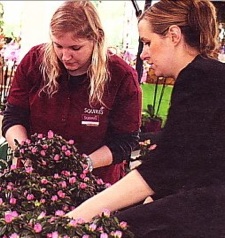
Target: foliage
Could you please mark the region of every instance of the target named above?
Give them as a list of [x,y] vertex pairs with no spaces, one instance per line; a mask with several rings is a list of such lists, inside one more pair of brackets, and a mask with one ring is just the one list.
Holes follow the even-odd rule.
[[7,238],[45,238],[56,238],[61,237],[66,238],[75,237],[90,238],[123,237],[127,238],[133,236],[125,222],[119,222],[115,215],[108,212],[104,211],[101,216],[97,216],[90,222],[86,223],[81,220],[74,220],[64,216],[68,212],[73,209],[84,201],[110,186],[109,184],[105,184],[102,180],[94,176],[87,168],[86,160],[77,151],[74,141],[67,141],[50,131],[48,135],[36,134],[32,135],[31,139],[27,140],[20,144],[16,141],[17,147],[15,152],[15,156],[22,160],[25,166],[18,168],[14,166],[4,171],[0,178],[0,237]]
[[162,118],[155,113],[155,110],[153,105],[149,104],[147,105],[147,109],[143,109],[143,118],[148,118],[162,120]]
[[0,146],[0,175],[1,173],[4,169],[9,168],[9,165],[8,160],[10,157],[10,150],[9,150],[7,141],[4,139],[2,139]]
[[160,130],[162,125],[162,118],[156,114],[155,115],[155,110],[153,105],[149,104],[147,106],[147,109],[143,109],[142,115],[142,119],[141,130],[143,132],[156,132]]

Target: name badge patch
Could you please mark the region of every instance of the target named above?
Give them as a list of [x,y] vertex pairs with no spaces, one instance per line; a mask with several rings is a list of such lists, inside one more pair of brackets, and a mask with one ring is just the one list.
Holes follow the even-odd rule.
[[99,115],[98,115],[82,114],[82,119],[81,123],[82,125],[91,126],[99,126]]

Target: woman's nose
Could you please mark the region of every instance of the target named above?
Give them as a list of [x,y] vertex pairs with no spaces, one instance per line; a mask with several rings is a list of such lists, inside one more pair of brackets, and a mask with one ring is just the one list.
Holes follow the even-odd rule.
[[148,55],[148,53],[146,49],[145,48],[144,46],[140,55],[140,57],[142,60],[146,60],[146,59]]
[[62,60],[66,61],[70,59],[71,59],[71,53],[68,51],[70,50],[64,49],[62,51]]
[[147,59],[147,57],[144,51],[142,51],[142,54],[141,52],[140,57],[143,61]]
[[143,60],[145,60],[150,57],[149,56],[148,52],[144,46],[143,49],[140,55],[140,58]]

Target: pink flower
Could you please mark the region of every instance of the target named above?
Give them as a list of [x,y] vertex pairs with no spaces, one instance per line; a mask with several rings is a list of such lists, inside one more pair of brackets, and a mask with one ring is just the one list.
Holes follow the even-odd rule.
[[72,219],[69,223],[68,225],[74,227],[78,226],[77,225],[77,220]]
[[47,165],[47,162],[44,160],[42,160],[41,163],[44,167],[45,166]]
[[96,229],[101,232],[103,231],[103,227],[101,226]]
[[96,181],[98,185],[103,185],[104,183],[102,179],[97,179],[97,181]]
[[14,204],[12,205],[16,204],[17,200],[16,198],[11,197],[10,200],[10,204]]
[[59,161],[60,160],[60,156],[57,154],[56,154],[53,159],[56,161]]
[[64,210],[62,211],[69,211],[69,209],[68,205],[63,205],[62,209]]
[[42,185],[43,184],[47,184],[48,182],[48,180],[44,178],[42,179],[41,180]]
[[49,130],[48,133],[48,137],[47,135],[48,139],[52,139],[54,136],[54,135],[53,131]]
[[87,174],[83,173],[81,175],[80,173],[80,178],[83,179],[87,176],[85,175]]
[[42,230],[42,225],[39,223],[37,223],[35,224],[33,230],[34,228],[35,233],[40,233]]
[[13,164],[10,166],[10,170],[13,170],[17,168],[17,166]]
[[38,133],[37,138],[42,139],[43,138],[43,134],[39,134]]
[[88,168],[87,170],[88,167],[85,163],[84,167],[83,174],[88,174],[89,172]]
[[58,232],[54,231],[56,232],[54,232],[47,234],[47,238],[59,238],[60,236],[59,237]]
[[93,223],[89,225],[90,232],[91,231],[95,231],[97,227],[97,225]]
[[60,198],[65,198],[65,194],[66,195],[62,190],[59,190],[57,193]]
[[43,205],[46,201],[43,197],[40,201]]
[[113,237],[120,238],[122,238],[122,232],[117,230],[118,231],[113,231],[109,234],[113,235]]
[[11,223],[17,216],[18,218],[18,213],[15,211],[8,211],[6,213],[5,211],[5,216],[4,216],[6,224],[7,223]]
[[48,145],[47,144],[43,144],[45,145],[42,145],[42,147],[44,150],[48,149]]
[[29,145],[31,143],[30,139],[26,139],[25,142]]
[[25,168],[26,173],[32,174],[31,173],[33,172],[33,168],[30,166],[26,167]]
[[85,172],[85,169],[87,174],[89,172],[87,168],[88,168],[88,165],[87,164],[83,164],[83,167],[84,171],[82,172]]
[[64,145],[61,147],[62,151],[67,151],[67,147]]
[[75,144],[74,143],[74,140],[70,140],[67,142],[71,145]]
[[24,154],[25,150],[24,152],[24,149],[20,149],[20,153],[23,154]]
[[32,154],[33,153],[36,153],[37,152],[37,148],[35,147],[31,149]]
[[70,156],[71,155],[71,151],[70,150],[66,150],[65,153],[66,156]]
[[107,188],[111,187],[111,184],[110,183],[106,183],[105,186]]
[[69,177],[69,182],[70,184],[74,184],[76,182],[76,178],[75,177],[71,177],[70,179]]
[[84,189],[88,186],[87,185],[86,183],[80,183],[80,186],[78,186],[82,189]]
[[51,198],[52,201],[57,201],[58,200],[58,196],[57,195],[53,195]]
[[57,217],[54,216],[50,217],[49,221],[50,223],[55,221],[57,219],[55,218]]
[[41,150],[40,153],[43,157],[44,156],[46,155],[46,152],[43,150]]
[[84,182],[87,182],[91,179],[89,177],[85,177],[84,180]]
[[100,236],[100,238],[108,238],[108,235],[106,233],[102,233]]
[[43,193],[47,192],[46,191],[46,188],[42,188],[39,190]]
[[62,171],[61,174],[66,176],[70,176],[70,172],[68,171]]
[[62,181],[58,183],[60,187],[61,186],[62,188],[66,188],[67,186],[66,182],[64,181]]
[[127,222],[123,221],[121,223],[120,221],[120,226],[122,229],[126,229],[127,227]]
[[20,238],[20,236],[18,234],[14,233],[10,235],[9,238]]
[[106,209],[103,210],[103,215],[106,217],[110,217],[110,210]]
[[3,199],[1,197],[0,199],[0,205],[4,204],[3,203]]
[[55,213],[56,216],[61,216],[61,217],[65,215],[65,212],[61,210],[57,210]]
[[76,218],[77,224],[83,224],[85,222],[82,218],[78,218],[77,220]]
[[82,238],[90,238],[90,236],[88,235],[83,235]]
[[56,231],[54,232],[52,232],[52,238],[59,238],[58,232]]
[[54,174],[54,177],[55,179],[60,178],[59,174],[55,173],[57,174]]
[[11,182],[10,181],[7,185],[7,190],[13,190],[14,186],[15,185]]
[[32,194],[28,194],[27,196],[27,200],[30,200],[28,201],[34,200],[34,195]]

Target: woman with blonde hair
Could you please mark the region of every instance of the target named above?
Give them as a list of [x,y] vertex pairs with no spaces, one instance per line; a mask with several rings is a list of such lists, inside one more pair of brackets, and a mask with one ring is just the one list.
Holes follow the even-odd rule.
[[93,4],[89,1],[65,1],[53,14],[50,24],[50,42],[35,46],[27,53],[18,66],[10,91],[4,116],[2,130],[11,148],[15,148],[14,139],[20,142],[28,138],[31,134],[38,133],[46,134],[50,130],[68,140],[73,139],[77,145],[78,151],[86,157],[90,170],[94,169],[93,173],[101,178],[106,182],[113,183],[121,178],[125,173],[124,169],[125,161],[129,160],[132,150],[137,146],[139,138],[138,134],[140,125],[141,99],[141,92],[137,77],[137,72],[119,57],[107,51],[105,40],[105,34],[98,14]]
[[[225,238],[225,129],[225,65],[213,57],[217,42],[217,26],[215,6],[208,0],[187,0],[181,1],[161,0],[150,7],[143,13],[139,20],[138,26],[140,38],[144,45],[141,55],[142,59],[148,62],[155,71],[156,76],[172,77],[176,80],[174,86],[167,120],[155,149],[151,151],[149,158],[119,181],[99,194],[91,198],[66,215],[73,218],[81,218],[87,221],[104,210],[117,211],[116,216],[121,221],[126,221],[136,237],[145,238]],[[153,197],[153,201],[146,203],[139,203],[149,196]]]

